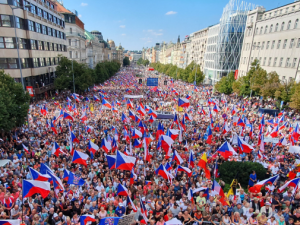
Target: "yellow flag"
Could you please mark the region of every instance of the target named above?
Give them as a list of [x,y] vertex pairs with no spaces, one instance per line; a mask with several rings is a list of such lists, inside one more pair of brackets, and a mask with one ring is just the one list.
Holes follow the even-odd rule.
[[93,112],[94,111],[94,107],[92,103],[90,105],[90,111]]

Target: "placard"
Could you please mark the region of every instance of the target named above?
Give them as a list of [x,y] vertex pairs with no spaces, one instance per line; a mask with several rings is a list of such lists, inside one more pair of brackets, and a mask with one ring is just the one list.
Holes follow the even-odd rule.
[[147,86],[158,86],[158,78],[147,78]]
[[277,144],[279,142],[279,138],[278,138],[264,137],[264,142],[273,143]]

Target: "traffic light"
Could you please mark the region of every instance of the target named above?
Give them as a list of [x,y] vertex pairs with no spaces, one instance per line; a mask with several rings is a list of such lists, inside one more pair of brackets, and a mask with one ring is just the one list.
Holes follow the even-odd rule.
[[165,85],[167,85],[167,81],[165,79],[164,84]]
[[139,79],[139,84],[142,84],[142,79]]

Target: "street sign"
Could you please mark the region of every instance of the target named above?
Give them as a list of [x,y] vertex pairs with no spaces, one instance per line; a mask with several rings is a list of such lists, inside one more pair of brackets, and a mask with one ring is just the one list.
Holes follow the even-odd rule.
[[158,86],[158,78],[147,78],[147,86]]

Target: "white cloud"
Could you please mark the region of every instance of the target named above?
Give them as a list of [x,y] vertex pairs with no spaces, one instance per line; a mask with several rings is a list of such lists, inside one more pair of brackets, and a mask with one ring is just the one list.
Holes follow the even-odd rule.
[[120,35],[125,36],[127,35],[124,33]]
[[159,33],[153,32],[152,34],[156,36],[160,36],[164,34],[163,33]]
[[89,4],[85,3],[81,3],[81,6],[85,7],[86,6]]
[[164,29],[160,29],[159,32],[162,32],[163,30]]
[[79,13],[78,18],[81,18],[83,16],[80,14]]
[[120,25],[120,28],[125,28],[127,26],[123,25]]
[[178,13],[174,11],[170,11],[165,14],[167,15],[171,15],[176,14]]

